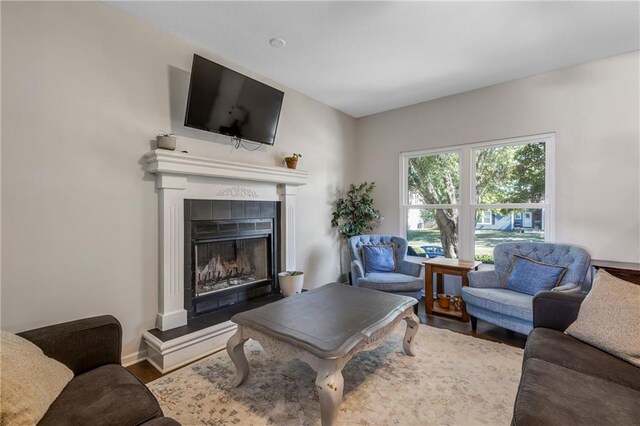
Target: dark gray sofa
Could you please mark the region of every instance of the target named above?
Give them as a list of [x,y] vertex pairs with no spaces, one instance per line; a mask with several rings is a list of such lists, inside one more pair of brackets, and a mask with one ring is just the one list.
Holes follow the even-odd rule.
[[121,365],[121,348],[122,334],[121,325],[115,317],[109,315],[83,319],[45,327],[17,334],[42,348],[44,354],[61,362],[74,372],[74,378],[69,382],[41,420],[38,425],[116,425],[121,426],[145,424],[147,426],[171,426],[180,425],[175,420],[165,417],[157,401],[145,385]]
[[541,292],[533,298],[533,329],[529,335],[524,352],[523,369],[515,404],[512,425],[626,425],[637,424],[640,420],[640,368],[565,334],[564,330],[575,321],[584,296],[555,292]]

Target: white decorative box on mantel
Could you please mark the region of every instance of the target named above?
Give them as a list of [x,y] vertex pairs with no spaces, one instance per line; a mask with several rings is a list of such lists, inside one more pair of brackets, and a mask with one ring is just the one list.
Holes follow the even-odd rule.
[[[295,216],[297,187],[307,183],[308,172],[280,167],[248,164],[195,156],[183,153],[159,149],[144,154],[144,171],[156,175],[156,186],[159,192],[160,259],[158,312],[155,327],[164,331],[187,325],[187,312],[184,306],[184,199],[280,201],[282,208],[281,247],[281,269],[296,270],[295,231]],[[227,322],[193,334],[180,337],[178,341],[159,342],[156,337],[147,332],[142,336],[147,344],[148,358],[160,371],[165,372],[184,364],[198,357],[222,348],[235,330],[233,323]]]

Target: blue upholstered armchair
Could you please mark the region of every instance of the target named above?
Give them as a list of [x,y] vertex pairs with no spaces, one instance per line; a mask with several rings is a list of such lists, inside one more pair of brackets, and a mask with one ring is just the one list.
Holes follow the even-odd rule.
[[[422,265],[407,261],[406,256],[408,244],[407,240],[401,237],[384,235],[358,235],[350,238],[348,242],[352,261],[351,270],[353,286],[374,289],[413,297],[420,300],[424,282],[420,277]],[[363,263],[362,252],[363,246],[390,245],[394,244],[396,263],[395,271],[385,272],[372,272],[366,273]]]
[[567,270],[558,284],[552,291],[580,292],[585,281],[591,258],[589,253],[583,249],[574,246],[548,243],[507,243],[497,245],[494,249],[495,270],[473,271],[468,273],[469,287],[462,287],[462,297],[466,304],[466,308],[471,318],[472,327],[475,332],[478,318],[516,332],[527,334],[533,328],[532,319],[532,295],[503,288],[503,282],[511,266],[513,255],[520,255],[539,262],[567,267]]

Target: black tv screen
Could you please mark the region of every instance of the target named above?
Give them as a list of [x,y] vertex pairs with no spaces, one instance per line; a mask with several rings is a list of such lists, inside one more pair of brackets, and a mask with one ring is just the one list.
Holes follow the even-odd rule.
[[194,55],[185,120],[185,126],[235,137],[250,141],[273,145],[275,138],[284,93],[278,90],[197,55]]

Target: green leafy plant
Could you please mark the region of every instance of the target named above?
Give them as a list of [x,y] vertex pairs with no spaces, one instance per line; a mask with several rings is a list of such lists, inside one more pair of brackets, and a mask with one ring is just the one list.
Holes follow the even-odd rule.
[[420,255],[425,253],[424,249],[418,246],[412,246],[412,247],[416,254]]
[[294,160],[294,159],[296,160],[300,158],[302,158],[302,154],[297,153],[293,153],[292,156],[288,156],[284,158],[285,162],[289,162]]
[[338,233],[345,239],[368,232],[374,229],[384,218],[378,210],[373,207],[374,201],[371,194],[375,186],[375,182],[364,182],[358,186],[351,184],[344,198],[339,198],[332,214],[331,226],[337,229]]
[[494,259],[492,255],[482,254],[476,254],[475,256],[475,260],[480,261],[486,264],[494,264]]

